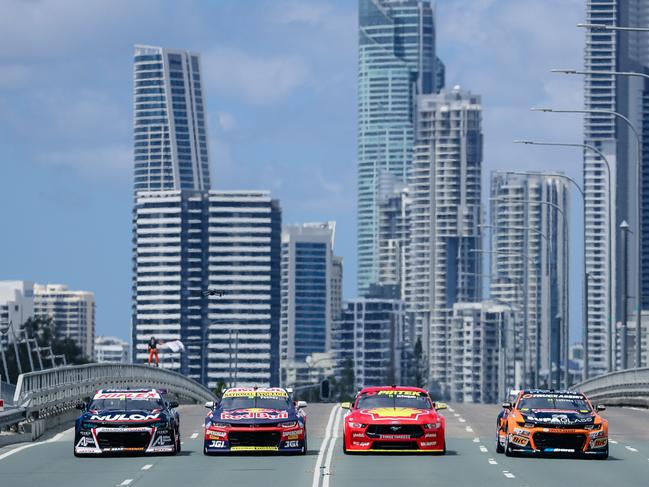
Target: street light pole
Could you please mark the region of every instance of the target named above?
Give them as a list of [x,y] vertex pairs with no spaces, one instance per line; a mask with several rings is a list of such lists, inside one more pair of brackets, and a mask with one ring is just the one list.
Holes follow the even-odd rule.
[[[642,242],[642,204],[641,200],[642,182],[642,144],[639,132],[629,118],[617,111],[604,109],[563,109],[541,108],[532,108],[532,111],[538,111],[552,113],[571,113],[594,114],[605,114],[614,116],[624,121],[634,134],[637,142],[637,154],[636,177],[637,181],[636,210],[637,245],[636,252],[637,282],[636,311],[636,329],[639,337],[641,333],[642,265],[641,266],[642,256],[641,246]],[[588,378],[588,345],[586,341],[584,344],[584,380]],[[640,345],[636,349],[637,366],[641,366],[641,360]],[[620,74],[623,72],[611,72],[610,73]]]
[[[614,352],[615,348],[614,343],[613,313],[612,298],[613,293],[612,278],[612,238],[613,230],[611,165],[602,151],[592,145],[583,143],[561,143],[543,142],[528,140],[519,140],[514,142],[529,145],[545,146],[564,147],[577,147],[589,150],[596,153],[603,161],[607,170],[608,192],[608,221],[609,225],[608,238],[608,324],[609,346],[609,364],[608,371],[613,372],[615,363]],[[568,351],[566,346],[565,355],[565,363],[568,364]],[[586,231],[586,222],[584,219],[584,236]],[[565,388],[569,387],[566,381]],[[565,329],[569,329],[568,324]],[[583,189],[585,190],[585,183]]]
[[628,367],[628,355],[627,344],[628,340],[627,323],[628,281],[628,235],[630,232],[629,224],[625,221],[620,224],[622,247],[622,270],[621,289],[622,299],[621,322],[621,369],[625,371]]

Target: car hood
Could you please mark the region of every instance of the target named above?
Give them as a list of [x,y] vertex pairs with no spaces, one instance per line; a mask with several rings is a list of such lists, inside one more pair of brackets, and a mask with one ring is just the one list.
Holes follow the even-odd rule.
[[394,424],[396,421],[400,423],[433,423],[437,421],[440,416],[435,410],[397,407],[396,408],[388,407],[376,408],[354,410],[351,414],[354,421],[366,424],[368,423],[377,424],[385,423],[386,424]]
[[151,422],[169,419],[169,414],[163,410],[159,409],[153,410],[119,410],[111,409],[109,410],[91,410],[86,412],[81,416],[81,420],[105,423],[141,422]]
[[538,410],[531,410],[528,412],[521,412],[523,419],[527,422],[537,424],[553,426],[558,425],[589,425],[594,423],[595,418],[595,414],[591,412],[586,412],[571,410],[546,410],[540,409]]
[[218,408],[208,414],[206,421],[229,423],[234,425],[239,424],[272,424],[287,421],[295,421],[299,419],[296,410],[260,408],[227,409]]

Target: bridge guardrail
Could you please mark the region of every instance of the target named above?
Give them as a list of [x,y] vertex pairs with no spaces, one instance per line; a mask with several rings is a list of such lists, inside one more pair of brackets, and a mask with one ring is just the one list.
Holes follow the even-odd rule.
[[30,413],[38,411],[40,417],[58,413],[71,408],[83,398],[91,396],[98,389],[137,387],[147,387],[165,389],[185,400],[196,402],[211,401],[215,398],[211,391],[197,382],[178,373],[166,369],[140,365],[104,363],[62,367],[23,374],[19,376],[14,397],[14,405],[25,408]]
[[582,392],[594,402],[610,405],[617,405],[649,407],[649,367],[612,372],[590,379],[574,385],[573,388]]

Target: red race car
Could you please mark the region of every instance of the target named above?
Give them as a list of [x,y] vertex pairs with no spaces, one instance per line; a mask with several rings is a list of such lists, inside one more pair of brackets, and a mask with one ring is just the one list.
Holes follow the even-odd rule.
[[342,407],[349,410],[344,419],[344,434],[343,449],[346,454],[360,452],[412,452],[445,454],[446,450],[445,437],[445,419],[438,411],[446,408],[446,404],[433,402],[426,390],[414,387],[382,386],[364,388],[358,394],[353,403],[343,403]]

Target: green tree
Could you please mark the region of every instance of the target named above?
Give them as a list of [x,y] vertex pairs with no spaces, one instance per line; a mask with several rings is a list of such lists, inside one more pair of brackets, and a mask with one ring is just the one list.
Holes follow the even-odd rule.
[[220,399],[221,398],[224,391],[227,387],[227,383],[222,379],[218,379],[216,383],[216,387],[212,390],[215,396]]
[[418,337],[414,347],[411,366],[413,382],[415,387],[425,387],[427,380],[428,373],[427,358],[424,352],[421,337]]
[[77,365],[90,362],[80,347],[70,338],[63,335],[59,327],[51,317],[37,317],[29,319],[21,326],[16,346],[10,345],[6,348],[5,355],[9,376],[9,382],[15,384],[20,371],[17,363],[16,352],[17,348],[21,367],[23,372],[31,371],[29,355],[31,349],[33,363],[36,370],[40,369],[40,363],[36,354],[40,353],[44,368],[51,368],[51,360],[46,352],[34,350],[33,343],[29,346],[20,339],[26,335],[30,339],[34,338],[39,349],[50,347],[53,354],[65,356],[67,365]]

